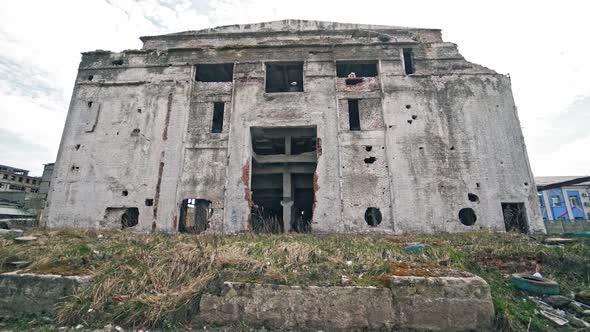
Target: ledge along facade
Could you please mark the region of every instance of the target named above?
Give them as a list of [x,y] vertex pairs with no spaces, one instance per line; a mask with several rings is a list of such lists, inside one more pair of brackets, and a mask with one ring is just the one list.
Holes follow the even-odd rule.
[[508,77],[463,59],[455,44],[442,41],[441,30],[294,20],[230,26],[141,38],[144,48],[119,53],[100,51],[83,53],[59,150],[45,221],[49,227],[132,229],[141,231],[237,233],[245,231],[268,232],[452,232],[486,229],[505,231],[507,221],[519,223],[519,229],[530,233],[543,230],[534,183]]

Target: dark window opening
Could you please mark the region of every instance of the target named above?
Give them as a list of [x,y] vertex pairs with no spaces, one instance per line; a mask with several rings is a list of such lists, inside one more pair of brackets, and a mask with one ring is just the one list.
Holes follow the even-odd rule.
[[477,217],[473,209],[469,208],[464,208],[459,211],[459,217],[460,221],[463,225],[470,226],[474,225],[477,219]]
[[285,64],[266,64],[266,92],[303,92],[303,63]]
[[381,223],[382,219],[382,215],[379,208],[374,207],[370,207],[366,209],[364,216],[364,218],[367,224],[372,227],[378,226]]
[[153,204],[154,200],[152,199],[145,199],[145,206],[153,206]]
[[311,231],[311,226],[314,201],[313,174],[308,173],[306,174],[294,174],[291,176],[292,185],[294,193],[294,202],[292,216],[291,229],[296,232],[303,233],[307,233]]
[[468,193],[468,197],[469,201],[474,202],[479,202],[479,198],[476,194]]
[[198,64],[196,67],[196,80],[203,82],[231,82],[233,79],[233,73],[234,63],[226,63],[224,64]]
[[224,107],[225,103],[221,102],[214,102],[213,113],[212,128],[211,132],[214,133],[221,133],[223,129]]
[[121,215],[121,223],[122,229],[128,228],[131,227],[138,225],[139,211],[137,208],[127,208],[125,212]]
[[113,60],[112,62],[112,65],[114,65],[118,66],[123,65],[124,61],[121,59],[117,60]]
[[202,199],[186,199],[181,202],[180,215],[178,227],[178,232],[185,233],[198,234],[204,231],[208,228],[209,220],[213,213],[213,210],[211,206],[211,201]]
[[360,117],[358,101],[359,100],[351,99],[348,102],[349,123],[349,127],[351,131],[359,131],[361,130],[360,125]]
[[405,73],[407,75],[413,74],[415,71],[414,65],[413,50],[410,48],[404,48],[403,51],[403,58]]
[[502,210],[505,226],[507,232],[517,232],[526,234],[528,231],[526,212],[524,205],[524,203],[501,203]]
[[[315,136],[300,136],[296,137],[291,137],[291,155],[297,155],[303,153],[316,151],[317,147],[317,141]],[[306,135],[303,132],[302,135]]]
[[366,77],[374,77],[378,75],[377,67],[377,63],[355,63],[337,62],[336,66],[337,76],[341,78]]

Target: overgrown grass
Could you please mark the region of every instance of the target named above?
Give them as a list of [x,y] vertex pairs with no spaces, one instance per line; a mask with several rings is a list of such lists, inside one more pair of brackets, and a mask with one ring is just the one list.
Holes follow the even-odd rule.
[[[40,238],[36,242],[21,244],[5,239],[0,240],[0,272],[11,271],[10,261],[27,260],[32,262],[26,270],[32,272],[72,275],[90,274],[95,276],[91,287],[67,299],[60,308],[58,318],[60,324],[83,324],[90,326],[112,323],[130,327],[144,327],[177,328],[177,324],[188,324],[198,310],[198,300],[203,291],[216,292],[223,281],[241,281],[295,285],[341,285],[343,275],[347,276],[353,284],[383,287],[383,276],[394,272],[429,274],[447,268],[472,272],[486,279],[491,286],[497,317],[497,329],[508,331],[555,331],[548,321],[535,314],[535,305],[526,299],[528,295],[511,287],[509,273],[514,272],[534,272],[534,260],[542,258],[546,276],[559,281],[564,293],[590,287],[590,246],[587,240],[562,247],[547,247],[524,235],[483,232],[456,234],[390,236],[333,234],[329,235],[242,235],[236,236],[145,234],[121,232],[69,231],[38,232],[32,232]],[[409,242],[421,242],[429,245],[428,249],[418,253],[406,253],[403,248]]]

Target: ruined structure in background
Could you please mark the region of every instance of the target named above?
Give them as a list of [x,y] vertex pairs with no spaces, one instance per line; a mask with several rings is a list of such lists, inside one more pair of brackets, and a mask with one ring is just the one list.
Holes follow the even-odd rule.
[[120,52],[95,51],[83,54],[53,178],[46,222],[50,227],[105,228],[134,228],[142,231],[223,232],[257,231],[264,232],[410,232],[465,231],[477,229],[505,230],[503,211],[504,204],[517,204],[525,210],[526,231],[543,231],[535,189],[508,77],[464,60],[454,44],[442,41],[440,30],[291,20],[230,26],[158,36],[142,37],[143,49]]

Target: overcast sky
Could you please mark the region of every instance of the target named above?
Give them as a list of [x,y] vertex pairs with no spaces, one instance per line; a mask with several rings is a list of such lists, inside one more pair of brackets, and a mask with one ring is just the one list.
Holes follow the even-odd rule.
[[469,60],[511,76],[514,93],[533,171],[536,176],[557,175],[590,175],[590,0],[537,1],[495,0],[485,4],[481,1],[424,0],[394,1],[249,0],[62,0],[15,1],[2,0],[0,4],[0,163],[31,170],[36,176],[41,174],[42,164],[55,161],[81,52],[99,49],[116,51],[141,48],[140,36],[199,29],[221,25],[278,20],[287,18],[431,28],[442,28],[444,40],[459,44],[459,51]]

